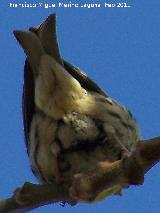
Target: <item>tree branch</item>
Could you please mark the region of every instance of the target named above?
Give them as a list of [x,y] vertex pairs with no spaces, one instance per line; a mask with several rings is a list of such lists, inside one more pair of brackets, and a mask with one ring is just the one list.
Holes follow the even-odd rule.
[[32,184],[27,182],[20,188],[16,189],[16,190],[11,198],[5,200],[1,200],[0,203],[0,212],[11,212],[13,213],[26,212],[34,208],[55,202],[60,202],[65,201],[72,204],[73,200],[69,197],[68,191],[68,187],[66,188],[65,186],[61,185],[62,186],[55,184],[48,184],[44,185]]
[[120,160],[111,163],[107,162],[99,162],[95,167],[94,171],[90,171],[86,174],[77,174],[73,177],[73,181],[71,185],[63,184],[59,185],[55,183],[56,184],[36,185],[38,184],[25,183],[23,187],[16,190],[11,198],[4,200],[0,200],[0,212],[10,212],[15,213],[28,211],[34,208],[54,202],[66,202],[72,205],[82,201],[85,202],[93,202],[97,195],[105,189],[109,189],[110,187],[119,186],[123,188],[132,185],[138,185],[143,183],[145,173],[149,171],[155,164],[159,162],[160,158],[160,137],[156,137],[147,141],[140,141],[137,145],[136,149],[129,155]]
[[111,163],[107,162],[100,162],[95,168],[93,172],[93,170],[85,174],[76,174],[73,179],[73,183],[70,192],[72,196],[76,199],[80,201],[91,202],[95,199],[98,194],[104,190],[115,186],[119,186],[123,188],[132,185],[138,185],[143,184],[144,178],[145,173],[149,171],[155,164],[159,162],[160,158],[160,137],[156,137],[147,141],[142,141],[138,142],[135,151],[131,152],[131,154],[123,159]]

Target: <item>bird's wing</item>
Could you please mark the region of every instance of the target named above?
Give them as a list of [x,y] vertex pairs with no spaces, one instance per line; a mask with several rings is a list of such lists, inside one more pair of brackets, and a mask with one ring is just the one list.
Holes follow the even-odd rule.
[[82,87],[88,91],[90,91],[98,93],[106,97],[108,97],[106,93],[90,78],[78,68],[74,66],[70,63],[65,60],[63,60],[63,63],[66,70],[80,83]]
[[[56,29],[56,15],[52,14],[37,28],[30,28],[29,30],[35,33],[40,40],[43,47],[46,53],[50,55],[60,64],[65,67],[66,71],[67,71],[80,83],[82,87],[89,91],[96,92],[104,96],[107,96],[105,92],[92,80],[87,76],[79,69],[61,58],[57,40]],[[27,149],[28,149],[28,136],[30,128],[30,126],[34,112],[35,108],[34,101],[34,78],[32,69],[28,61],[28,59],[26,59],[24,70],[24,76],[23,97],[23,119],[25,136]]]
[[[33,71],[28,60],[29,59],[26,59],[24,69],[24,75],[23,94],[22,101],[23,119],[24,131],[25,135],[25,139],[27,150],[28,152],[29,148],[29,135],[30,127],[33,116],[35,112],[34,93],[34,87],[35,87]],[[55,15],[51,15],[37,28],[31,28],[29,29],[30,31],[35,33],[40,40],[45,52],[55,58],[57,62],[61,64],[63,63],[60,56],[59,50],[56,33],[56,17]]]
[[22,102],[23,120],[24,130],[25,136],[25,140],[27,151],[28,153],[29,147],[29,138],[30,125],[35,111],[34,96],[34,86],[35,88],[34,82],[34,78],[32,70],[30,65],[28,59],[26,59],[24,69],[24,78],[23,91]]

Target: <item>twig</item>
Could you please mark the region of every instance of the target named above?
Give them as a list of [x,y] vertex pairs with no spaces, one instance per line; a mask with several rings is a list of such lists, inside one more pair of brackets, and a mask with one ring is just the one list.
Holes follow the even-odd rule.
[[147,141],[142,141],[137,144],[137,148],[128,156],[120,160],[111,163],[107,162],[101,162],[96,165],[94,171],[90,171],[86,174],[77,174],[73,177],[73,181],[71,185],[62,185],[54,184],[38,185],[29,183],[25,183],[23,187],[16,190],[11,198],[4,200],[0,200],[0,212],[10,212],[15,213],[28,211],[34,208],[54,202],[61,202],[65,201],[71,204],[82,201],[86,202],[90,202],[94,201],[95,197],[101,192],[105,189],[109,189],[110,187],[119,186],[123,188],[132,185],[138,185],[143,183],[145,173],[149,171],[155,164],[159,162],[160,158],[160,137],[156,137]]
[[70,203],[71,202],[72,202],[71,198],[69,198],[68,191],[62,184],[61,186],[54,184],[48,184],[44,185],[32,184],[28,182],[24,184],[22,188],[18,188],[14,193],[14,195],[10,198],[5,200],[1,200],[0,203],[0,212],[9,212],[14,213],[25,212],[37,207],[45,205],[50,203],[57,202],[65,201]]
[[137,144],[136,151],[132,152],[130,156],[126,156],[124,159],[116,161],[111,163],[107,162],[101,162],[97,165],[95,169],[91,171],[86,174],[78,174],[74,176],[72,186],[70,190],[73,197],[80,201],[92,202],[97,195],[105,189],[108,189],[115,186],[126,187],[130,185],[138,185],[143,184],[144,178],[145,173],[149,171],[155,164],[159,162],[160,158],[160,137],[156,137],[147,141],[142,141]]

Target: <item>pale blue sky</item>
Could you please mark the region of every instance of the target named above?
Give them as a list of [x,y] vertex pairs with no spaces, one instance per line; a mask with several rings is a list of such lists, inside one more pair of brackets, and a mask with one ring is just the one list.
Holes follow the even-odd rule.
[[[12,31],[16,29],[27,29],[32,26],[36,26],[40,23],[50,14],[56,12],[57,14],[57,21],[59,44],[62,56],[72,63],[78,66],[90,76],[111,96],[129,108],[136,118],[141,130],[143,138],[147,139],[160,134],[160,97],[159,93],[160,89],[160,0],[148,1],[144,0],[126,1],[132,7],[128,8],[98,8],[94,9],[80,8],[56,8],[45,9],[41,7],[35,8],[9,8],[9,2],[16,3],[23,3],[26,1],[15,1],[1,0],[0,7],[0,69],[0,172],[0,198],[10,197],[16,186],[20,186],[26,181],[36,182],[29,168],[29,163],[25,148],[23,131],[21,102],[23,79],[23,68],[25,56],[22,50],[14,39]],[[119,197],[113,196],[99,203],[91,205],[82,204],[74,207],[67,206],[63,209],[60,205],[55,204],[37,209],[32,211],[34,213],[57,212],[55,213],[67,212],[73,213],[88,212],[97,213],[98,211],[102,213],[159,213],[160,205],[160,169],[158,164],[146,175],[144,185],[139,187],[131,187],[123,192],[123,196]],[[98,0],[94,3],[113,3],[121,1]],[[46,3],[57,3],[57,0],[53,1],[40,1]],[[38,0],[29,0],[28,3],[38,3]],[[92,1],[86,0],[80,2],[89,3]],[[78,1],[71,1],[78,4]]]

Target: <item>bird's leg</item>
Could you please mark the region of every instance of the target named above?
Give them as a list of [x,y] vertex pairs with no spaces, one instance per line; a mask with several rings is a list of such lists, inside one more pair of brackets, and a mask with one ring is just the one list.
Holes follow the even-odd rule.
[[70,194],[72,198],[79,200],[77,201],[89,202],[93,202],[99,193],[106,189],[113,188],[111,187],[119,186],[124,187],[126,181],[125,181],[121,175],[122,169],[121,160],[119,160],[112,163],[106,162],[101,162],[96,165],[95,164],[95,169],[84,174],[85,173],[76,174],[73,179],[72,185],[70,189]]
[[71,189],[71,196],[85,202],[93,202],[96,196],[105,189],[108,189],[114,187],[126,188],[127,187],[131,184],[138,185],[143,183],[144,175],[143,165],[142,167],[141,165],[140,154],[140,150],[141,142],[137,141],[135,146],[133,150],[130,152],[122,145],[115,133],[111,134],[113,135],[110,134],[111,139],[111,143],[119,150],[121,150],[123,155],[122,158],[117,160],[118,161],[110,162],[106,161],[100,162],[98,162],[94,169],[85,173],[76,174],[73,179],[73,183]]
[[113,128],[111,125],[105,124],[103,127],[104,131],[106,135],[107,143],[109,143],[111,146],[112,147],[116,150],[118,150],[121,156],[120,155],[120,159],[126,156],[129,156],[130,154],[130,152],[121,141],[123,140],[119,138],[122,138],[123,137],[122,133],[121,133]]
[[119,151],[121,153],[121,157],[113,162],[105,161],[99,162],[96,164],[94,169],[85,173],[81,173],[74,175],[73,180],[73,184],[71,188],[71,193],[74,198],[78,197],[78,199],[82,199],[83,201],[92,202],[99,192],[104,190],[106,188],[111,188],[117,185],[119,187],[126,187],[128,182],[124,180],[125,178],[126,177],[120,174],[124,172],[122,168],[122,163],[123,159],[125,159],[129,158],[131,154],[130,153],[128,149],[122,144],[117,134],[113,128],[108,129],[106,130],[110,130],[107,133],[106,143],[108,142],[114,149]]
[[130,152],[129,151],[121,142],[119,138],[115,132],[116,131],[112,132],[109,134],[109,138],[110,142],[114,148],[115,147],[118,151],[119,150],[121,154],[121,158],[122,158],[126,156],[130,156]]

